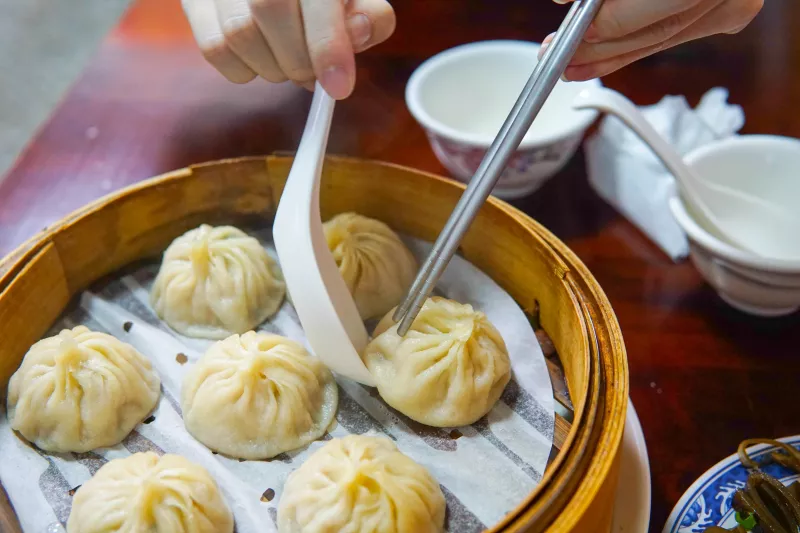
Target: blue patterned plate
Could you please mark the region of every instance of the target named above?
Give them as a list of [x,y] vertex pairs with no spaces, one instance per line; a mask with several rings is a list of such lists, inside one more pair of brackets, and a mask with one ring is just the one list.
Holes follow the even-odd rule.
[[[734,492],[744,487],[749,473],[739,460],[738,455],[733,454],[717,464],[705,473],[687,490],[671,513],[662,533],[702,533],[707,528],[714,525],[729,529],[737,525],[731,505]],[[776,463],[772,463],[763,467],[762,471],[778,479],[785,485],[799,479],[800,475]],[[777,449],[773,446],[762,444],[747,449],[751,458],[758,460]],[[800,435],[777,439],[800,449]]]

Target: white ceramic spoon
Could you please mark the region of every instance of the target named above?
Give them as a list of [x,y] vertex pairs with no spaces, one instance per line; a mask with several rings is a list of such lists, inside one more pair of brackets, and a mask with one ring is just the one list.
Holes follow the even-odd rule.
[[[605,88],[592,88],[582,91],[573,102],[573,107],[577,109],[593,108],[612,114],[621,120],[640,136],[675,177],[680,187],[682,197],[700,223],[728,243],[759,256],[776,259],[800,259],[800,216],[778,205],[740,191],[704,180],[685,164],[677,151],[658,134],[635,105],[618,92]],[[765,179],[762,175],[751,179]]]
[[319,205],[320,179],[335,102],[317,83],[307,123],[281,198],[273,226],[274,241],[289,294],[312,350],[332,371],[364,384],[374,386],[374,380],[359,356],[367,344],[369,337],[350,293],[328,248],[323,230]]

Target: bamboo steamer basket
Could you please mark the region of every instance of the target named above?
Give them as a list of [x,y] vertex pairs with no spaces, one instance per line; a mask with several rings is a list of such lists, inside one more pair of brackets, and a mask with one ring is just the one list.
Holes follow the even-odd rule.
[[[540,485],[500,522],[489,528],[490,532],[605,532],[610,531],[617,479],[619,451],[626,413],[628,393],[627,362],[619,326],[604,293],[583,264],[564,244],[532,219],[500,200],[490,198],[479,214],[459,249],[463,256],[499,283],[529,314],[538,308],[539,321],[554,343],[561,360],[574,414],[559,452],[551,459]],[[71,298],[95,281],[135,261],[158,256],[175,237],[202,223],[244,223],[268,220],[273,216],[292,161],[291,157],[276,155],[211,162],[181,169],[147,180],[95,201],[30,239],[0,262],[0,396],[4,398],[8,381],[30,346],[40,339],[65,309]],[[323,172],[321,198],[323,220],[343,211],[353,211],[382,220],[398,231],[430,241],[434,240],[464,189],[460,183],[393,164],[329,156]],[[4,531],[20,531],[11,509],[0,490],[0,525]]]

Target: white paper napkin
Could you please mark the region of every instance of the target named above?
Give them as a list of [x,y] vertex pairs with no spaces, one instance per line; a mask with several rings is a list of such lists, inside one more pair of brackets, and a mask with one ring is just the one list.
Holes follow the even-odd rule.
[[[631,130],[615,117],[608,116],[603,119],[598,131],[585,142],[589,181],[599,195],[633,223],[675,261],[685,258],[688,254],[688,243],[685,235],[674,219],[668,207],[668,201],[674,189],[674,179],[645,143]],[[728,91],[723,88],[714,88],[705,94],[696,108],[692,109],[683,96],[666,96],[657,104],[640,108],[655,129],[683,155],[714,140],[735,135],[745,123],[742,107],[727,103]]]

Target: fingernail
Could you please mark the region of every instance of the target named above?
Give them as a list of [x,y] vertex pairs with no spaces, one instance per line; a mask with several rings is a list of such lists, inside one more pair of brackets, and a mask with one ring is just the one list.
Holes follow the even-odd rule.
[[352,90],[352,83],[350,77],[343,68],[337,66],[333,66],[327,68],[323,73],[320,82],[330,96],[335,99],[343,99],[349,96]]
[[555,2],[556,3],[561,4],[565,4],[570,2],[572,0],[554,0]]
[[362,13],[357,13],[347,19],[346,26],[353,48],[357,50],[368,43],[372,36],[372,25],[369,18]]

